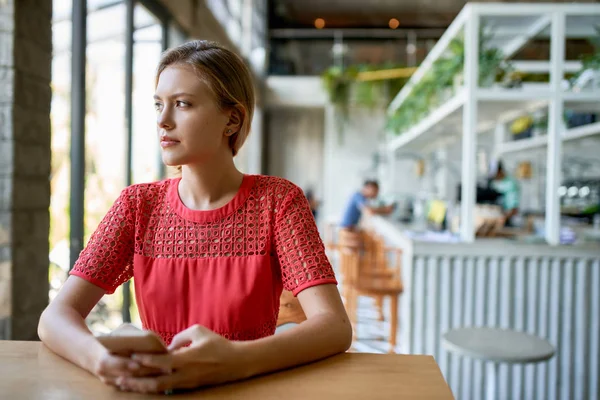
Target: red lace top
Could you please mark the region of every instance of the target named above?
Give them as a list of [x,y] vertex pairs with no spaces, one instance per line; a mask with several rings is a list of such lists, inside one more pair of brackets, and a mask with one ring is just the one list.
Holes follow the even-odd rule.
[[182,203],[178,194],[179,177],[154,183],[133,185],[123,190],[90,239],[71,272],[111,293],[130,278],[134,278],[136,300],[144,328],[154,330],[169,344],[174,335],[194,324],[200,324],[231,340],[250,340],[272,335],[275,330],[282,287],[296,294],[309,287],[322,284],[337,284],[305,196],[297,186],[281,178],[256,175],[245,175],[239,191],[229,203],[218,209],[206,211],[191,210]]

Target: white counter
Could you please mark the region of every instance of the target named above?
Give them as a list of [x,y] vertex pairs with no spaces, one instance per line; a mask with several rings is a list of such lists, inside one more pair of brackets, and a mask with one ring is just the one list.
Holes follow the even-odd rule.
[[365,223],[386,238],[389,244],[403,249],[402,278],[406,287],[400,301],[400,315],[399,352],[434,355],[457,398],[478,398],[485,385],[485,370],[481,362],[457,358],[441,348],[440,339],[442,334],[452,328],[469,325],[508,328],[528,332],[548,339],[557,349],[557,355],[548,363],[532,366],[500,367],[499,398],[538,398],[583,399],[599,392],[600,367],[597,361],[600,357],[600,245],[588,244],[573,246],[551,246],[544,244],[530,244],[508,239],[483,239],[470,243],[448,243],[426,242],[412,239],[405,233],[406,226],[380,217],[372,217]]

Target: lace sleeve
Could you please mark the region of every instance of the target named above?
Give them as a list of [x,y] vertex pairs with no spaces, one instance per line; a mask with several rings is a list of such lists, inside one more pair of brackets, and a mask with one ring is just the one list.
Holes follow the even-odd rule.
[[133,273],[133,259],[135,240],[135,221],[136,193],[134,187],[128,187],[122,191],[120,195],[103,219],[91,237],[87,245],[78,258],[70,274],[84,279],[104,289],[108,294],[112,294],[116,288],[131,278]]
[[325,254],[325,250],[307,200],[299,188],[295,187],[290,190],[277,211],[274,233],[275,250],[280,263],[283,283],[286,290],[293,292],[294,296],[306,288],[322,284],[330,283],[337,284],[333,270]]

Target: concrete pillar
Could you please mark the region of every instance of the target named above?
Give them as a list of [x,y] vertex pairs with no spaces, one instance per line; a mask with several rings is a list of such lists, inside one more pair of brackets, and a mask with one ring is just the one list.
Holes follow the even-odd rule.
[[25,340],[37,340],[37,324],[40,314],[48,302],[49,207],[50,199],[50,127],[52,32],[51,28],[52,0],[0,0],[0,339]]

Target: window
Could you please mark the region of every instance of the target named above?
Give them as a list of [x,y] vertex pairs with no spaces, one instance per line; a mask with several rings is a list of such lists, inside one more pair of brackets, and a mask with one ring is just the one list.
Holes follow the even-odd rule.
[[49,236],[50,252],[49,256],[50,264],[49,270],[50,290],[49,296],[52,300],[65,280],[69,269],[69,211],[70,189],[70,153],[71,135],[70,118],[71,106],[71,7],[65,8],[65,2],[53,0],[54,16],[52,31],[53,52],[52,67],[52,81],[51,126],[52,130],[51,141],[52,160],[50,180],[51,186],[50,220],[50,232]]
[[[125,186],[127,133],[125,123],[125,58],[126,44],[125,35],[126,7],[123,2],[104,9],[89,12],[87,25],[88,33],[86,76],[86,165],[84,221],[85,229],[84,243],[86,244],[99,223]],[[116,295],[104,297],[91,315],[89,323],[92,329],[97,331],[112,330],[121,324],[121,306],[122,300],[121,291],[117,291]]]
[[[66,278],[71,262],[69,258],[69,223],[72,218],[81,218],[70,212],[70,190],[85,190],[85,229],[83,243],[85,244],[126,184],[128,135],[125,112],[126,46],[126,2],[113,0],[87,0],[87,42],[85,54],[72,54],[72,3],[61,0],[54,0],[52,83],[53,94],[51,115],[52,131],[52,143],[50,260],[49,278],[51,283],[50,298],[54,297]],[[155,69],[167,37],[170,45],[178,45],[186,40],[185,34],[158,3],[140,0],[134,8],[132,114],[132,174],[134,183],[152,181],[160,178],[162,168],[156,131],[153,98]],[[86,58],[85,167],[85,188],[73,188],[70,181],[71,165],[71,63],[73,57]],[[117,291],[115,295],[103,298],[91,313],[87,321],[94,332],[108,331],[122,323],[121,305],[123,301],[122,291]],[[132,312],[133,321],[138,320],[135,308]],[[148,2],[155,14],[143,6]]]
[[153,98],[155,81],[155,67],[159,62],[162,49],[162,28],[159,20],[145,8],[138,4],[135,8],[135,17],[133,79],[133,161],[132,171],[134,183],[150,182],[160,179],[162,161],[160,157],[160,149],[156,131],[156,118],[153,106],[154,102]]

